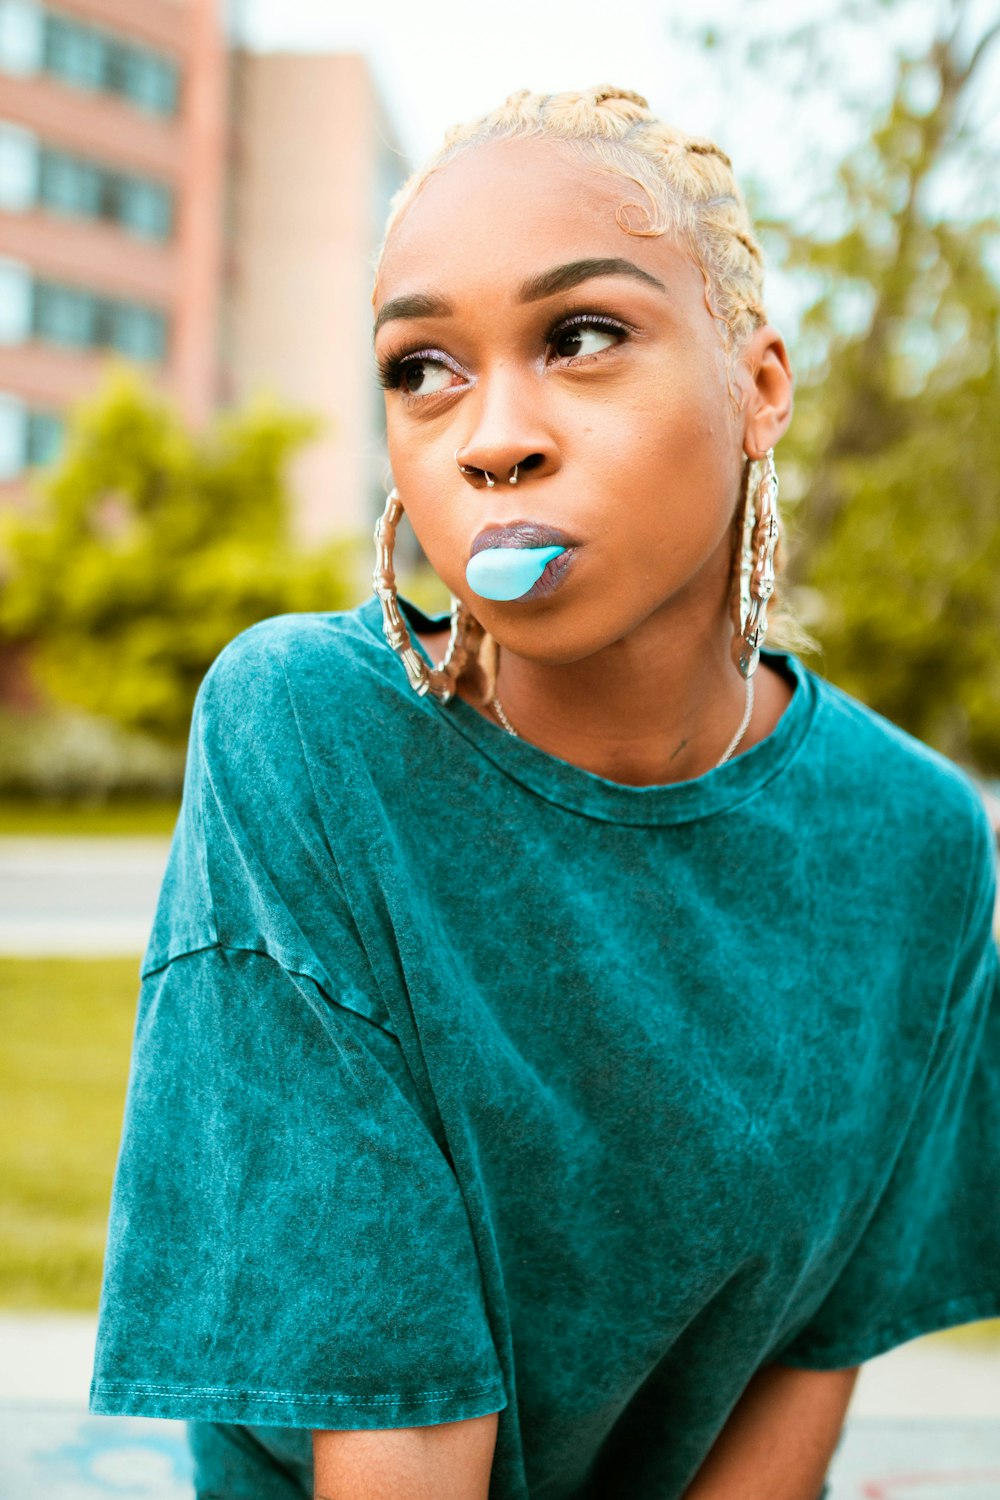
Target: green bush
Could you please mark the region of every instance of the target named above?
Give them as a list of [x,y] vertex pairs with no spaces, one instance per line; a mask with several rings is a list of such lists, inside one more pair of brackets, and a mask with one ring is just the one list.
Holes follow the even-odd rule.
[[349,536],[307,553],[293,544],[290,533],[290,499],[284,476],[289,457],[319,428],[317,419],[258,400],[242,411],[223,413],[205,433],[190,434],[167,402],[149,392],[130,369],[113,370],[99,394],[72,413],[63,457],[41,480],[33,513],[3,517],[5,587],[0,602],[0,639],[30,645],[33,675],[48,698],[176,746],[184,742],[196,689],[214,657],[238,632],[264,617],[291,611],[350,608],[359,593],[361,538]]
[[80,801],[103,802],[124,798],[179,799],[184,769],[184,747],[166,744],[151,736],[124,730],[112,721],[70,710],[25,714],[0,709],[0,797],[66,802]]

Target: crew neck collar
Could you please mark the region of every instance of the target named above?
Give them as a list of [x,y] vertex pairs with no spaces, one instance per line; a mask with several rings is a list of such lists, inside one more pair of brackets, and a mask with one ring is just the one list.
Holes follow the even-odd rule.
[[[795,686],[790,700],[771,733],[745,751],[696,778],[672,783],[637,786],[616,782],[570,763],[495,725],[457,695],[445,705],[429,693],[420,697],[409,688],[415,706],[438,715],[505,775],[550,802],[576,813],[612,823],[647,825],[684,823],[725,811],[755,795],[784,768],[801,746],[815,715],[818,698],[815,677],[793,653],[764,646],[760,653]],[[413,647],[429,667],[435,664],[415,634],[450,628],[449,614],[427,615],[413,602],[398,594],[398,603],[410,630]],[[383,635],[381,602],[374,596],[358,608],[357,614],[394,661],[405,684],[405,668]]]

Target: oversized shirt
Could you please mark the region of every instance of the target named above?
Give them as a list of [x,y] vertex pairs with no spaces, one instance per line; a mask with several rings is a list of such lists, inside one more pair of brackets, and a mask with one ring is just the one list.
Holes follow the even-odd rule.
[[[417,696],[384,636],[376,598],[349,611],[279,616],[245,630],[218,656],[197,693],[181,809],[142,976],[125,1118],[113,1193],[91,1410],[250,1426],[305,1456],[311,1430],[412,1427],[500,1413],[490,1500],[676,1500],[688,1486],[755,1371],[770,1362],[818,1370],[854,1366],[923,1333],[1000,1314],[1000,966],[994,934],[995,855],[987,813],[966,773],[780,650],[763,650],[794,691],[770,735],[692,781],[635,787],[588,772],[504,731],[463,700]],[[411,629],[447,628],[402,600]]]

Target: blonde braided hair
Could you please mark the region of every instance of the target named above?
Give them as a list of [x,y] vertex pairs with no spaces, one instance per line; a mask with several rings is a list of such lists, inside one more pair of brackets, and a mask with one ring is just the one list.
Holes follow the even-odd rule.
[[728,366],[753,331],[767,321],[762,301],[763,259],[743,197],[733,177],[731,160],[713,141],[689,135],[658,120],[640,94],[606,85],[585,90],[548,95],[521,90],[511,94],[499,110],[448,130],[438,151],[405,181],[392,199],[377,262],[392,230],[432,174],[463,152],[486,142],[524,136],[542,136],[571,144],[595,166],[629,180],[644,194],[643,202],[626,201],[616,210],[616,221],[625,233],[646,237],[668,234],[682,242],[703,274],[708,310],[722,327]]
[[[655,116],[643,95],[607,84],[553,95],[517,90],[497,110],[448,130],[438,151],[406,180],[392,198],[383,237],[377,253],[372,302],[376,302],[379,265],[390,234],[430,177],[461,153],[488,142],[518,137],[542,137],[565,142],[590,164],[624,179],[640,189],[641,201],[625,200],[616,211],[616,221],[624,233],[646,237],[669,235],[687,251],[703,275],[706,307],[721,331],[730,401],[740,408],[732,380],[738,358],[754,331],[768,321],[763,302],[763,254],[728,155],[710,140],[685,133]],[[776,587],[769,606],[769,638],[793,649],[810,649],[816,645],[778,596]],[[752,472],[750,459],[744,463],[740,502],[733,519],[733,587],[736,592]],[[775,557],[776,576],[784,565],[780,540]]]

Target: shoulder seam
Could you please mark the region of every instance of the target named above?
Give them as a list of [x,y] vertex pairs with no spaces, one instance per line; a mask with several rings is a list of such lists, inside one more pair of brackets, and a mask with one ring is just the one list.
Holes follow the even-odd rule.
[[304,979],[315,985],[328,1000],[340,1010],[347,1012],[399,1042],[398,1034],[390,1027],[366,1015],[354,1006],[345,1004],[332,994],[314,973],[265,949],[255,948],[245,944],[224,943],[220,941],[215,941],[172,954],[151,968],[143,969],[139,977],[144,980],[163,972],[173,964],[204,953],[214,951],[221,953],[240,953],[267,959],[288,976]]

